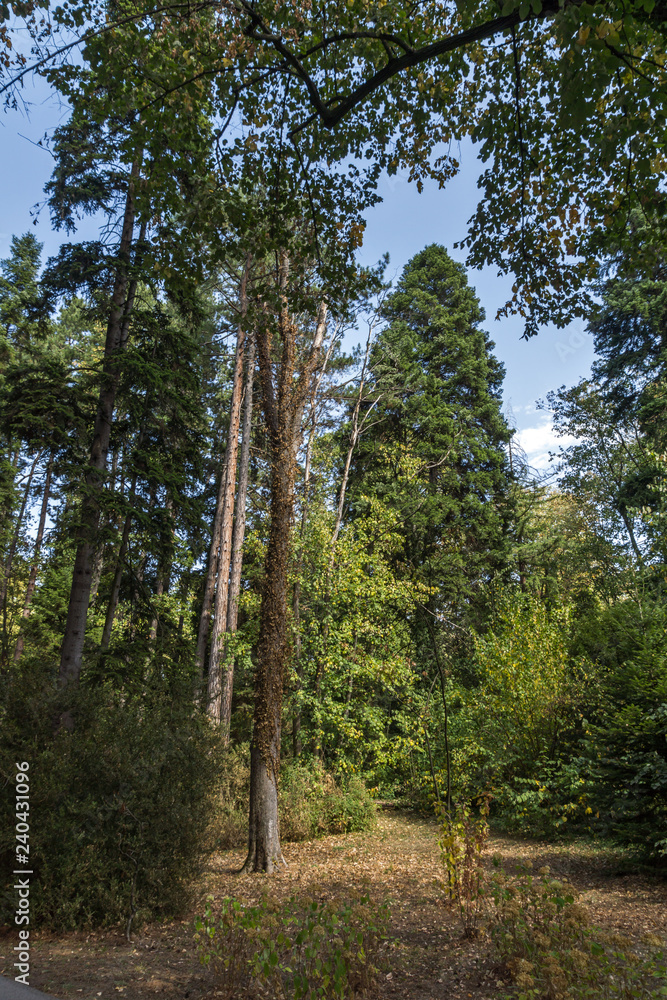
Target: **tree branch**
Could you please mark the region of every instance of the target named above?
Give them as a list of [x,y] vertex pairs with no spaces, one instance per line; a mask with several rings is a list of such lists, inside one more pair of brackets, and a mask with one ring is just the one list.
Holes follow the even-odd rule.
[[[555,16],[561,9],[558,0],[546,0],[539,14],[533,14],[522,19],[518,9],[507,15],[499,17],[418,49],[407,52],[402,56],[389,60],[386,65],[332,108],[328,106],[338,99],[334,98],[324,104],[316,86],[296,56],[287,49],[281,39],[279,43],[273,42],[275,49],[286,57],[306,84],[315,113],[293,129],[290,134],[294,135],[308,126],[318,116],[326,128],[333,128],[351,111],[385,83],[402,70],[418,65],[445,54],[511,29],[523,21],[532,22],[543,20]],[[571,6],[579,6],[581,0],[574,0]],[[380,32],[376,35],[369,33],[370,38],[380,38]]]

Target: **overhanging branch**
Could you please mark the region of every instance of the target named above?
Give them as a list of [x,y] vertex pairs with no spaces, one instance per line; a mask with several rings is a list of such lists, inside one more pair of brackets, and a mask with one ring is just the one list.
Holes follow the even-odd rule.
[[[323,102],[318,89],[298,58],[288,50],[281,40],[270,42],[288,61],[306,85],[315,113],[294,128],[289,135],[294,136],[318,117],[326,128],[333,128],[350,112],[395,75],[406,69],[422,64],[447,53],[461,49],[474,42],[484,40],[516,27],[519,23],[540,21],[555,16],[562,8],[558,0],[546,0],[539,14],[531,14],[522,19],[518,9],[507,15],[499,17],[423,47],[405,52],[402,56],[389,60],[384,67],[344,98]],[[363,37],[376,37],[380,42],[385,34],[380,33]],[[337,101],[334,107],[329,106]]]

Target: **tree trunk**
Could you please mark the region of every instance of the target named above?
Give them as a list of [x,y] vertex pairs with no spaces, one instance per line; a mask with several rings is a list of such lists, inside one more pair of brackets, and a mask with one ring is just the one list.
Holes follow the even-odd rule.
[[[136,496],[137,472],[133,471],[128,497],[129,509],[124,519],[120,545],[116,561],[115,571],[108,603],[100,646],[100,653],[106,652],[109,647],[118,604],[124,569],[126,561],[132,522],[134,518],[134,507]],[[141,423],[134,448],[134,455],[138,454],[143,442],[145,434],[145,422]],[[126,460],[121,465],[120,497],[124,494]],[[146,415],[149,407],[147,392],[144,401],[144,411]],[[124,450],[124,460],[127,455]],[[142,226],[142,234],[145,232]]]
[[89,609],[95,603],[99,589],[104,563],[105,545],[99,544],[95,549],[92,573],[91,587],[89,601]]
[[[270,874],[276,865],[286,865],[280,844],[277,784],[277,775],[272,765],[268,765],[258,745],[253,742],[251,754],[250,812],[249,823],[249,849],[247,859],[242,870],[248,872],[265,872]],[[278,732],[278,744],[281,736]]]
[[[105,546],[102,542],[97,547],[95,554],[89,603],[89,609],[93,606],[96,600],[104,566]],[[119,455],[119,448],[113,448],[109,482],[112,493],[117,493],[116,483],[118,471]],[[107,515],[105,519],[105,528],[118,526],[118,518],[115,513],[111,515]],[[121,467],[120,478],[120,494],[122,495],[124,487],[124,472]],[[144,227],[141,232],[146,232]]]
[[200,615],[196,651],[196,683],[197,699],[203,682],[203,677],[210,626],[211,615],[218,567],[221,534],[222,514],[224,504],[226,481],[226,471],[223,463],[218,491],[210,544],[209,555]]
[[270,525],[260,612],[251,756],[251,783],[248,854],[243,870],[271,872],[276,863],[284,863],[279,838],[278,813],[278,779],[280,763],[283,686],[287,655],[287,598],[290,531],[294,510],[294,478],[304,405],[318,361],[326,327],[327,304],[321,303],[311,348],[299,376],[295,379],[296,328],[288,313],[286,301],[288,268],[287,256],[283,254],[280,264],[280,290],[283,303],[279,322],[282,350],[276,386],[272,371],[269,330],[258,328],[256,332],[264,414],[271,447]]
[[[168,588],[168,581],[169,571],[161,571],[158,575],[156,586],[155,598],[158,600],[163,597],[166,588]],[[149,648],[151,652],[157,635],[159,620],[159,612],[156,610],[149,629]]]
[[[129,281],[129,267],[136,211],[135,190],[140,174],[141,155],[132,164],[125,205],[118,259],[105,342],[102,381],[98,401],[92,444],[81,509],[80,527],[77,532],[77,545],[66,625],[61,650],[59,681],[62,686],[78,685],[82,663],[87,615],[93,578],[93,569],[100,512],[98,499],[103,487],[116,394],[120,373],[120,354],[126,343],[136,284]],[[71,728],[72,717],[67,713],[62,722]]]
[[271,515],[260,616],[260,631],[258,644],[251,763],[251,789],[248,857],[245,864],[246,870],[271,872],[275,864],[284,862],[279,841],[277,788],[280,760],[283,684],[287,647],[287,593],[290,532],[294,501],[294,466],[291,443],[285,442],[286,446],[273,462],[270,505]]
[[222,667],[228,606],[229,584],[236,475],[243,382],[244,357],[246,336],[244,322],[247,311],[247,284],[250,261],[248,256],[240,288],[240,306],[241,320],[238,330],[229,429],[221,488],[223,497],[220,519],[220,542],[217,573],[207,691],[207,711],[210,718],[218,724],[221,720],[222,696]]
[[0,607],[4,607],[6,600],[9,582],[12,570],[14,558],[22,530],[24,517],[32,483],[33,476],[37,465],[41,457],[41,451],[34,460],[30,469],[21,505],[10,545],[9,551],[5,560],[2,583],[0,590]]
[[[236,500],[236,514],[233,530],[231,564],[226,627],[226,635],[232,635],[236,632],[238,620],[238,603],[240,591],[243,552],[246,518],[246,501],[249,473],[250,444],[252,428],[253,390],[255,359],[255,340],[253,335],[250,340],[248,353],[241,449],[239,467],[239,476]],[[226,652],[222,678],[221,709],[220,719],[224,741],[228,742],[230,728],[234,670],[234,658]]]
[[[130,510],[126,516],[115,568],[114,577],[108,603],[102,637],[100,645],[100,653],[108,651],[116,612],[118,605],[124,565],[126,558],[133,515]],[[134,477],[131,489],[131,497],[134,497],[136,479]]]
[[[44,534],[46,519],[48,511],[54,456],[52,451],[48,460],[37,534],[33,554],[33,559],[25,595],[22,616],[25,621],[30,615],[31,604],[36,585],[39,566],[39,561]],[[24,644],[24,637],[20,632],[14,654],[14,662],[18,662],[22,655]]]
[[640,570],[644,570],[644,561],[636,539],[631,519],[628,517],[627,510],[619,506],[618,509],[624,525]]

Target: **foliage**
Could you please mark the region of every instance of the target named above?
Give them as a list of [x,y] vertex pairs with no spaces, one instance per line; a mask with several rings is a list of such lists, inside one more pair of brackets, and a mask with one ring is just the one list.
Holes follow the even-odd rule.
[[[401,575],[413,576],[433,589],[427,602],[430,610],[456,607],[503,565],[504,549],[503,529],[507,471],[504,447],[511,435],[500,409],[500,390],[504,371],[493,353],[493,344],[481,327],[485,315],[461,265],[452,261],[444,247],[433,244],[410,259],[394,289],[384,301],[381,312],[388,325],[379,335],[371,353],[372,379],[365,408],[372,410],[372,426],[359,443],[354,464],[352,512],[365,511],[371,491],[402,520]],[[406,466],[403,477],[396,474],[399,464]],[[420,645],[431,646],[427,636]]]
[[570,624],[570,612],[566,609],[548,610],[539,600],[528,594],[500,593],[496,597],[496,610],[489,633],[475,638],[475,664],[479,683],[462,696],[462,709],[453,719],[454,739],[453,761],[458,781],[474,793],[496,790],[516,779],[533,778],[546,763],[557,760],[567,747],[575,725],[576,691],[590,669],[585,662],[570,664],[566,642]]
[[439,808],[440,828],[439,848],[446,877],[446,891],[450,900],[454,901],[458,909],[465,938],[474,938],[478,935],[480,922],[484,914],[486,902],[485,876],[483,862],[483,855],[489,832],[487,820],[490,804],[485,799],[476,812],[469,804],[458,803],[452,815],[443,808]]
[[[48,192],[55,223],[72,230],[79,214],[104,212],[113,231],[125,202],[128,233],[121,254],[98,242],[64,247],[39,281],[40,248],[30,235],[14,240],[0,280],[0,411],[5,435],[0,460],[3,668],[41,686],[61,644],[75,535],[88,567],[74,578],[95,584],[77,603],[87,616],[84,682],[116,688],[118,712],[155,687],[171,700],[177,680],[191,682],[193,641],[201,602],[202,553],[210,547],[211,500],[219,480],[230,372],[221,343],[236,324],[234,277],[241,259],[252,260],[247,321],[260,343],[265,428],[253,430],[250,499],[253,527],[246,549],[240,628],[227,653],[237,653],[237,685],[218,841],[231,843],[245,827],[246,780],[239,743],[250,735],[251,703],[268,660],[258,641],[259,553],[269,535],[266,503],[279,463],[269,461],[289,397],[294,456],[307,409],[312,416],[287,610],[289,517],[282,506],[280,615],[273,680],[289,684],[293,754],[283,768],[282,830],[287,838],[365,826],[374,815],[359,774],[421,802],[492,792],[495,815],[521,831],[547,833],[568,823],[606,829],[660,858],[665,852],[664,570],[665,558],[664,161],[654,153],[663,118],[654,94],[664,89],[664,25],[651,0],[609,9],[509,2],[501,12],[461,2],[409,13],[399,5],[334,4],[325,14],[259,3],[216,11],[139,8],[110,31],[116,13],[85,5],[54,10],[53,27],[90,25],[79,59],[48,62],[49,21],[44,21],[45,71],[72,111],[53,137],[56,168]],[[502,373],[463,267],[435,244],[413,258],[377,312],[358,392],[301,373],[316,311],[325,298],[335,323],[350,318],[350,288],[367,298],[379,285],[354,259],[382,169],[408,168],[419,186],[428,175],[444,183],[459,167],[450,155],[431,157],[437,143],[467,134],[479,141],[486,169],[484,219],[467,241],[473,258],[516,271],[515,302],[531,333],[545,316],[563,323],[577,311],[605,253],[609,271],[591,321],[600,358],[587,381],[549,396],[557,430],[578,440],[562,452],[559,488],[548,489],[519,470],[500,404]],[[125,301],[117,351],[101,350],[112,286]],[[144,822],[125,800],[120,841],[138,859]],[[89,462],[95,399],[106,394],[105,441],[95,469]],[[50,522],[43,549],[30,552],[28,521],[42,497]],[[438,53],[438,73],[426,66],[434,37],[455,39]],[[217,286],[210,302],[194,288],[204,281]],[[177,699],[185,718],[192,698],[185,685]],[[274,730],[287,717],[276,695]],[[266,317],[281,315],[273,343]],[[623,639],[613,650],[605,628]]]
[[585,755],[585,746],[574,746],[582,755],[555,762],[548,762],[536,771],[536,777],[515,777],[497,789],[494,804],[498,826],[513,833],[541,837],[558,837],[574,831],[592,833],[598,831],[602,802],[599,788],[593,779],[589,762]]
[[[296,688],[299,669],[301,679],[294,700],[300,708],[304,734],[314,752],[322,752],[325,766],[347,776],[372,775],[385,754],[391,751],[393,733],[387,733],[387,712],[409,692],[414,682],[411,638],[405,619],[425,592],[418,582],[402,578],[395,570],[395,561],[400,552],[402,528],[398,515],[375,496],[367,497],[364,515],[343,526],[336,540],[333,536],[334,526],[321,498],[314,495],[310,502],[308,523],[298,550],[301,557],[300,591],[302,608],[299,625],[300,658],[291,681]],[[400,464],[396,474],[405,474]]]
[[[344,833],[373,829],[376,820],[375,806],[362,780],[357,776],[342,777],[337,781],[316,759],[308,763],[285,760],[282,765],[279,786],[279,812],[281,839],[285,841],[299,841],[331,833]],[[220,787],[214,822],[215,838],[218,847],[224,848],[242,845],[247,841],[249,784],[250,777],[249,748],[246,744],[228,748],[219,775]]]
[[622,601],[602,617],[607,630],[607,641],[612,650],[615,638],[619,646],[614,651],[620,662],[611,662],[603,680],[603,701],[601,709],[589,723],[587,733],[590,776],[605,828],[619,840],[664,863],[667,853],[665,826],[667,819],[667,658],[666,654],[667,616],[662,603]]
[[[61,729],[54,738],[51,726],[60,709],[58,698],[36,692],[29,695],[21,683],[5,688],[0,743],[2,776],[9,790],[16,758],[30,762],[32,814],[40,818],[31,827],[30,856],[34,872],[31,894],[32,915],[37,923],[64,930],[123,922],[129,934],[132,923],[181,913],[188,904],[203,863],[212,848],[211,828],[222,749],[217,734],[211,731],[204,718],[183,700],[183,692],[145,692],[141,700],[121,698],[106,689],[81,691],[75,706],[77,725],[73,733]],[[13,867],[10,814],[14,806],[7,794],[3,798],[3,870]],[[10,889],[2,904],[14,908]]]
[[664,996],[667,992],[667,968],[659,940],[649,935],[639,947],[619,935],[591,926],[588,911],[578,900],[578,893],[571,885],[549,877],[549,868],[542,868],[536,878],[527,871],[513,879],[500,872],[496,874],[493,883],[495,910],[491,913],[489,928],[496,954],[516,983],[519,1000],[578,1000],[585,997],[598,997],[604,1000]]
[[[202,90],[211,101],[210,115],[223,124],[216,148],[222,174],[233,191],[237,177],[243,194],[252,186],[253,166],[277,205],[270,236],[287,231],[304,184],[324,245],[357,244],[364,225],[350,208],[350,188],[363,176],[359,200],[368,204],[383,167],[392,174],[404,167],[419,187],[431,175],[442,187],[460,167],[450,150],[466,135],[476,142],[486,167],[480,182],[485,195],[471,226],[469,264],[492,264],[516,277],[512,306],[527,318],[529,333],[541,322],[567,323],[590,299],[584,292],[611,231],[623,247],[651,258],[664,236],[664,164],[655,144],[663,132],[665,34],[662,7],[648,0],[598,5],[508,0],[501,9],[490,3],[434,3],[418,9],[397,3],[369,7],[363,0],[302,9],[265,2],[249,8],[191,10],[172,4],[158,12],[141,5],[129,22],[120,6],[108,32],[101,30],[110,14],[97,0],[81,0],[75,5],[53,7],[47,20],[34,14],[43,4],[20,6],[19,26],[27,25],[40,44],[38,68],[70,96],[81,76],[80,58],[50,60],[86,25],[84,54],[91,62],[100,93],[117,90],[118,118],[139,107],[154,160],[159,164],[159,143],[186,129],[202,105]],[[9,95],[14,101],[26,59],[3,24]],[[627,223],[635,208],[647,219],[650,238],[639,244]],[[282,178],[263,174],[263,162],[273,157],[284,163]],[[112,75],[129,64],[133,86],[119,87]],[[156,117],[170,113],[169,128],[156,128]],[[245,214],[248,206],[230,203],[230,216]]]
[[631,416],[619,417],[606,392],[590,380],[582,380],[577,386],[548,394],[549,404],[554,416],[554,426],[558,433],[575,438],[577,443],[569,446],[562,454],[561,482],[581,506],[595,513],[594,531],[617,548],[615,562],[621,571],[634,562],[639,569],[660,557],[660,545],[647,536],[646,506],[660,507],[659,496],[650,497],[652,480],[661,476],[646,440],[642,437],[637,421]]
[[[621,252],[612,243],[608,257],[605,278],[600,287],[601,304],[590,319],[589,328],[595,339],[596,358],[593,365],[594,381],[603,389],[613,409],[613,416],[623,422],[629,418],[639,421],[645,434],[659,441],[664,433],[663,422],[660,418],[655,390],[664,379],[666,362],[663,332],[667,307],[667,285],[665,278],[664,249],[659,247],[656,258],[648,261]],[[641,243],[650,244],[651,234],[641,213],[633,213],[629,221],[629,230]]]
[[310,766],[290,762],[285,765],[281,777],[280,794],[281,816],[281,834],[287,840],[301,840],[328,833],[346,833],[372,829],[376,822],[376,809],[362,779],[353,775],[341,778],[338,782],[315,761]]
[[195,920],[196,938],[202,963],[215,969],[223,996],[231,998],[249,975],[274,995],[297,1000],[313,1000],[317,997],[346,998],[368,989],[377,975],[387,931],[389,908],[387,903],[374,904],[365,893],[353,902],[341,899],[325,900],[314,897],[302,898],[293,897],[281,905],[264,898],[258,906],[245,906],[230,897],[223,898],[219,913],[214,914],[212,902],[208,904],[204,917]]

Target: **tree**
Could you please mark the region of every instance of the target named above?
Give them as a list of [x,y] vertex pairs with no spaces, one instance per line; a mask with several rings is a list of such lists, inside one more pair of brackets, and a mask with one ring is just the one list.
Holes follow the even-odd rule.
[[[124,355],[124,371],[117,397],[118,413],[111,442],[114,456],[103,507],[104,525],[101,532],[102,570],[97,600],[90,610],[89,663],[102,678],[113,676],[134,688],[148,682],[152,672],[163,673],[177,659],[182,672],[189,672],[192,656],[186,643],[179,639],[177,623],[188,598],[183,590],[199,554],[202,508],[202,480],[209,441],[202,373],[209,359],[208,331],[210,303],[204,300],[191,316],[171,301],[155,297],[148,288],[140,286],[133,321],[133,338]],[[104,622],[96,656],[100,617]]]
[[[307,10],[261,3],[226,4],[212,14],[206,8],[116,9],[66,6],[54,12],[54,25],[74,32],[85,20],[87,50],[95,56],[82,75],[76,63],[48,71],[54,80],[65,80],[67,97],[97,99],[91,136],[103,139],[116,175],[80,171],[91,141],[74,144],[79,166],[61,171],[59,190],[65,197],[77,178],[79,205],[110,204],[107,194],[128,193],[127,178],[141,151],[145,167],[136,178],[143,220],[192,220],[204,204],[224,204],[207,233],[218,250],[251,250],[255,259],[297,260],[292,237],[299,226],[304,236],[300,260],[317,261],[317,296],[333,301],[354,274],[353,253],[363,234],[362,210],[376,199],[379,172],[407,166],[418,185],[429,175],[444,183],[459,167],[450,154],[433,160],[436,144],[471,135],[494,162],[483,177],[486,207],[470,237],[471,261],[492,262],[518,276],[513,307],[526,314],[529,333],[546,317],[563,323],[581,307],[582,290],[595,274],[603,233],[610,228],[623,236],[628,211],[639,204],[658,232],[662,229],[663,199],[652,134],[662,128],[660,97],[664,91],[662,8],[605,4],[510,3],[500,13],[491,5],[431,4],[417,10],[392,3],[369,8],[364,0]],[[256,863],[268,866],[280,849],[266,832],[273,821],[280,729],[276,700],[282,689],[286,605],[280,568],[286,543],[271,536],[275,561],[267,564],[257,678],[256,729],[269,779],[253,783],[253,797],[268,804],[250,808]],[[466,544],[475,555],[473,524],[478,520],[492,547],[498,534],[484,507],[497,485],[490,465],[476,481],[468,480],[465,455],[458,468],[462,496],[442,490],[462,523],[459,535],[444,503],[436,511],[437,485],[417,472],[407,511],[435,510],[436,529],[424,523],[410,560],[447,582],[447,560],[465,580]],[[272,449],[272,526],[288,524],[293,482],[287,441],[294,442],[294,398],[285,389],[269,395],[272,379],[292,369],[293,342],[282,319],[284,351],[279,363],[258,337],[266,423]],[[112,344],[107,352],[94,447],[100,449],[113,406],[120,356]],[[97,512],[106,469],[96,453],[89,467],[89,496],[79,541],[83,547],[97,532]],[[65,645],[76,680],[85,592],[92,554],[86,555]],[[193,111],[205,105],[220,121],[215,150],[220,182],[214,200],[205,150],[212,133]],[[291,285],[289,303],[268,303],[274,317],[314,315],[313,296]],[[130,285],[137,258],[123,252],[113,263],[114,279],[126,282],[114,309],[128,311]],[[162,226],[157,269],[171,255],[181,278],[191,273]],[[455,455],[459,435],[469,432],[452,418],[446,435]],[[401,401],[405,425],[430,416]],[[432,458],[425,454],[418,469],[444,480]],[[589,126],[589,142],[579,142],[582,120]],[[470,460],[486,462],[477,441]],[[473,558],[472,575],[491,568]],[[255,777],[263,771],[254,749]],[[205,80],[216,84],[209,102]],[[433,438],[438,463],[445,456]],[[155,201],[164,186],[170,197]],[[397,454],[387,449],[387,467]]]
[[470,693],[466,710],[475,719],[469,730],[470,745],[458,747],[459,764],[465,766],[466,758],[474,758],[473,742],[478,741],[480,765],[484,766],[485,750],[500,773],[494,776],[498,779],[531,777],[539,767],[556,757],[571,718],[574,688],[567,647],[569,612],[563,609],[549,611],[542,602],[529,595],[499,594],[491,631],[475,640],[475,657],[481,684]]
[[[649,447],[635,419],[618,419],[613,405],[591,380],[582,380],[577,386],[547,395],[548,403],[554,415],[554,426],[558,433],[578,438],[577,443],[562,451],[560,471],[562,485],[574,494],[581,505],[596,510],[597,532],[617,547],[617,565],[634,566],[641,571],[648,562],[661,559],[659,546],[651,553],[650,537],[642,508],[646,508],[645,497],[637,496],[637,486],[649,469],[653,477],[656,471]],[[653,502],[659,506],[660,502],[657,494]]]
[[[0,262],[0,359],[3,363],[3,376],[0,382],[0,389],[5,400],[12,387],[11,371],[25,360],[49,329],[48,310],[44,309],[39,281],[42,247],[31,233],[12,238],[10,256]],[[6,538],[13,531],[10,515],[15,502],[14,491],[16,477],[27,456],[21,455],[21,439],[32,449],[35,443],[32,439],[27,441],[24,434],[17,434],[17,429],[6,420],[3,427],[3,446],[0,459],[0,488],[3,494],[2,517],[0,521],[0,536],[3,547],[12,545]],[[5,567],[5,574],[11,571],[11,558]]]
[[[73,229],[75,213],[101,210],[119,222],[120,235],[115,254],[101,263],[89,253],[79,255],[85,272],[78,277],[79,284],[90,284],[91,277],[105,276],[110,286],[107,302],[106,333],[98,399],[83,492],[67,621],[61,650],[60,681],[63,686],[76,686],[80,678],[98,538],[101,499],[104,489],[116,398],[123,371],[123,355],[127,346],[141,268],[149,264],[146,240],[149,220],[165,213],[172,214],[183,204],[183,192],[194,173],[205,174],[208,161],[208,123],[204,115],[191,113],[207,102],[199,86],[179,93],[180,107],[185,103],[189,112],[176,122],[176,107],[169,127],[163,121],[158,129],[147,110],[139,111],[139,105],[147,96],[142,79],[127,74],[125,56],[132,51],[135,69],[165,54],[164,40],[139,39],[129,26],[115,35],[91,38],[84,51],[85,65],[74,74],[55,75],[55,82],[71,101],[73,110],[69,122],[58,130],[55,143],[57,166],[48,188],[56,223]],[[187,44],[185,33],[170,34],[165,25],[165,33],[177,49]],[[179,249],[159,247],[167,258],[179,254]],[[150,263],[160,269],[155,248]],[[68,726],[73,723],[67,712],[62,716]]]
[[[235,511],[230,560],[230,578],[226,619],[226,632],[228,639],[233,639],[237,629],[246,518],[246,502],[249,478],[250,448],[252,432],[253,400],[256,346],[255,337],[251,333],[247,360],[244,392],[242,437],[239,464],[239,472],[235,503]],[[234,655],[227,646],[223,677],[221,705],[221,723],[227,739],[230,730],[232,705],[234,670]]]
[[[301,160],[304,182],[310,165],[320,161],[339,164],[366,156],[391,172],[406,165],[417,184],[430,174],[443,184],[460,166],[451,154],[433,157],[439,143],[472,136],[488,166],[481,183],[485,194],[468,238],[471,264],[493,263],[517,277],[511,308],[525,315],[529,334],[547,319],[565,323],[590,303],[585,286],[594,276],[610,230],[623,244],[649,256],[664,237],[663,169],[655,157],[655,136],[662,134],[661,110],[667,84],[663,60],[666,18],[663,3],[607,1],[593,5],[574,0],[544,0],[531,4],[509,0],[500,12],[495,4],[432,2],[418,9],[395,2],[376,7],[359,0],[303,10],[241,1],[216,7],[216,19],[205,23],[205,43],[177,71],[169,65],[160,95],[167,102],[174,88],[215,75],[220,119],[230,126],[236,109],[248,130],[229,144],[230,158],[243,156],[246,144],[268,149],[284,136],[283,154]],[[100,32],[108,33],[107,9],[92,2],[54,10],[53,47],[36,68]],[[119,27],[132,20],[138,38],[162,26],[166,10],[115,11]],[[650,246],[638,247],[625,223],[637,207],[653,229]],[[8,57],[6,90],[9,94],[31,68]],[[165,20],[189,25],[201,12],[172,6]],[[66,44],[56,49],[56,32],[66,31]],[[23,16],[35,22],[31,6]]]
[[[418,602],[428,599],[427,587],[401,573],[404,533],[401,515],[370,494],[365,514],[339,524],[335,505],[336,493],[340,494],[340,479],[328,475],[331,462],[331,435],[324,435],[314,449],[315,484],[311,486],[307,518],[300,539],[299,558],[295,569],[301,602],[299,617],[292,622],[298,634],[299,662],[292,661],[299,673],[299,731],[326,767],[344,774],[369,773],[389,754],[396,735],[395,715],[402,708],[417,678],[409,623]],[[402,474],[409,478],[414,469],[407,462]]]
[[[208,676],[208,711],[212,719],[218,723],[224,720],[227,729],[227,704],[223,714],[223,664],[229,595],[230,572],[232,560],[232,543],[239,434],[244,381],[243,376],[247,334],[245,326],[248,292],[247,288],[251,261],[247,257],[240,287],[239,320],[233,377],[229,427],[212,535],[212,545],[209,560],[209,577],[213,569],[217,578],[213,611],[213,624]],[[207,587],[204,597],[198,643],[198,660],[201,655],[201,646],[205,647],[208,618],[211,609],[207,605],[209,586],[207,578]]]
[[[654,431],[659,443],[664,431],[664,424],[660,419],[662,408],[660,389],[667,373],[667,271],[663,255],[647,263],[621,251],[611,255],[607,261],[608,277],[600,284],[601,304],[590,319],[589,328],[594,337],[596,357],[593,367],[593,379],[613,404],[616,417],[635,419],[641,424],[643,433],[650,434]],[[649,242],[651,237],[641,219],[633,216],[631,228],[636,231],[638,239]]]
[[[257,350],[264,417],[271,454],[270,519],[262,594],[255,680],[255,700],[251,754],[251,781],[248,856],[244,866],[246,870],[271,872],[276,864],[283,861],[279,838],[277,789],[281,742],[283,691],[287,652],[287,601],[291,524],[294,512],[294,488],[297,454],[301,438],[303,413],[313,377],[317,368],[326,331],[327,305],[322,301],[315,321],[301,331],[288,306],[289,284],[300,274],[290,275],[290,257],[283,250],[275,277],[280,306],[277,322],[281,353],[275,374],[271,356],[272,332],[268,316],[256,328]],[[303,345],[298,356],[299,340]]]
[[[372,430],[366,433],[358,445],[352,506],[353,511],[364,503],[358,493],[372,491],[386,504],[399,512],[404,525],[403,572],[432,587],[428,618],[456,618],[478,588],[503,569],[506,559],[508,470],[505,446],[511,434],[501,412],[500,392],[504,371],[492,353],[492,344],[479,325],[485,317],[473,290],[468,286],[463,267],[452,262],[444,248],[433,244],[412,258],[382,309],[388,325],[380,334],[370,356],[374,383],[368,393],[379,401],[374,406]],[[394,467],[408,455],[415,466],[411,477],[399,486]],[[424,630],[422,655],[432,660],[430,630]]]

